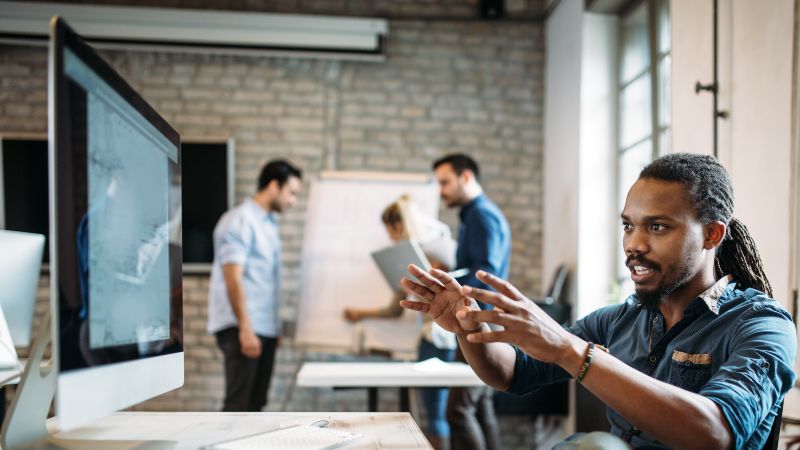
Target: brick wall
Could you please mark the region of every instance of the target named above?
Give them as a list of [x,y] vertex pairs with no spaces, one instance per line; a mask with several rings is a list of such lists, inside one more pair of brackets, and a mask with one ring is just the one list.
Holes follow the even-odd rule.
[[[461,151],[473,154],[482,166],[485,189],[508,216],[513,236],[511,280],[526,293],[539,294],[541,286],[540,259],[542,212],[542,111],[544,55],[543,25],[532,23],[457,21],[392,21],[387,45],[388,59],[381,64],[275,58],[128,52],[102,52],[109,62],[180,132],[184,140],[233,136],[236,142],[236,193],[239,200],[252,193],[258,170],[265,160],[280,156],[289,158],[305,169],[306,181],[322,169],[428,172],[432,160],[448,152]],[[136,409],[161,410],[215,410],[220,407],[223,384],[220,355],[211,336],[205,336],[207,276],[185,276],[186,386],[140,405]],[[43,48],[0,46],[0,132],[46,132],[46,52]],[[291,322],[296,319],[299,275],[298,271],[307,189],[298,207],[281,218],[285,273],[283,319]],[[365,410],[366,395],[362,392],[296,389],[285,407],[290,410]],[[268,409],[280,408],[292,379],[300,355],[288,345],[281,349]],[[507,447],[532,447],[532,419],[518,418],[502,421]],[[457,212],[444,210],[441,218],[455,227]],[[396,408],[395,399],[387,394],[382,409]],[[308,359],[326,359],[328,355],[308,354]],[[44,278],[41,297],[48,296]]]

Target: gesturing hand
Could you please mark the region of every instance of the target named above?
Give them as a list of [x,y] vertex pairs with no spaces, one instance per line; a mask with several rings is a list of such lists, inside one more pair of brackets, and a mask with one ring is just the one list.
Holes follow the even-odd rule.
[[478,343],[505,342],[516,346],[529,355],[544,362],[559,363],[561,357],[565,354],[564,350],[572,346],[584,348],[586,344],[579,338],[564,329],[533,302],[525,297],[510,283],[483,271],[477,271],[477,278],[496,290],[495,292],[465,286],[460,289],[461,296],[468,297],[496,306],[494,310],[482,311],[458,311],[455,316],[461,321],[494,323],[503,327],[501,331],[487,331],[472,333],[467,336],[469,342]]
[[458,319],[455,314],[460,311],[465,312],[479,310],[477,303],[471,298],[461,293],[462,287],[452,276],[438,269],[432,269],[429,273],[414,264],[408,266],[409,273],[416,277],[422,284],[406,278],[401,279],[401,284],[410,291],[426,300],[428,303],[404,300],[399,303],[405,308],[426,313],[430,315],[438,325],[448,331],[459,334],[476,330],[480,327],[480,323],[469,319]]

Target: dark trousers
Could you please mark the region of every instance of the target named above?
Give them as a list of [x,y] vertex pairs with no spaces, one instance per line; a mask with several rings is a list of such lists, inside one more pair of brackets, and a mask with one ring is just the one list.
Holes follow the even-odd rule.
[[[499,431],[493,405],[493,390],[487,386],[477,387],[455,387],[450,389],[446,415],[450,426],[451,450],[501,450]],[[459,347],[456,354],[456,361],[466,362]]]
[[242,354],[239,339],[239,327],[233,327],[216,332],[217,343],[224,356],[225,376],[225,397],[222,411],[241,412],[259,412],[266,405],[273,368],[278,338],[258,336],[261,342],[261,355],[256,359],[247,358]]

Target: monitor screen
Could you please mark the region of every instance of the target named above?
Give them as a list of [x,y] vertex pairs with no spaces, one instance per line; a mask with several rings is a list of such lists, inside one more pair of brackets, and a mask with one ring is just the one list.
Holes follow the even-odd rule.
[[[62,426],[77,425],[182,385],[183,380],[181,238],[180,142],[178,135],[120,76],[59,19],[54,20],[50,62],[51,134],[51,267],[53,290],[54,344],[58,357],[57,411]],[[97,400],[107,395],[111,400]]]

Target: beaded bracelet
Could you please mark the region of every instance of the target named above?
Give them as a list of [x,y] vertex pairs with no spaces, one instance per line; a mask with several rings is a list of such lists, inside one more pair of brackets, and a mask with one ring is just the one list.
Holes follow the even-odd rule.
[[594,350],[596,347],[603,351],[608,352],[607,348],[603,346],[594,344],[593,342],[588,342],[587,352],[584,361],[578,375],[575,379],[578,382],[582,382],[587,373],[592,361]]

